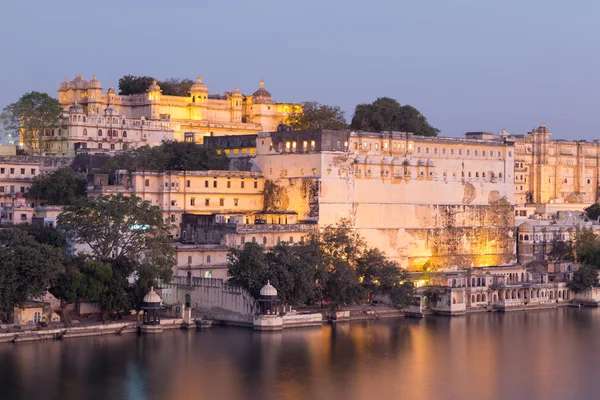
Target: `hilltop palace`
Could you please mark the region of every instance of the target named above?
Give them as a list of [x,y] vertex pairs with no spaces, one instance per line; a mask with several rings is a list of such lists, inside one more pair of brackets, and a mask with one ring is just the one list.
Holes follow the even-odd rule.
[[119,96],[111,86],[104,94],[101,82],[94,76],[89,82],[79,74],[71,82],[66,79],[58,88],[58,98],[65,111],[65,119],[62,126],[44,133],[43,154],[49,156],[73,156],[79,153],[102,154],[113,154],[118,151],[145,145],[154,146],[165,140],[188,141],[202,143],[204,137],[237,134],[255,134],[265,131],[275,131],[293,109],[299,106],[295,104],[275,102],[261,79],[258,89],[251,95],[243,95],[238,88],[223,94],[210,94],[207,86],[199,76],[190,90],[189,96],[165,96],[156,82],[150,86],[146,93]]
[[43,203],[29,203],[23,196],[35,175],[61,165],[55,160],[82,153],[111,154],[130,148],[158,145],[164,139],[202,143],[226,154],[231,160],[230,171],[120,171],[114,182],[105,175],[93,174],[88,177],[88,195],[119,193],[135,194],[159,207],[171,225],[177,251],[176,276],[192,278],[227,277],[227,254],[230,248],[254,241],[268,248],[282,242],[298,243],[322,227],[347,219],[371,245],[382,250],[402,267],[417,272],[428,260],[440,266],[445,273],[435,278],[447,288],[438,311],[454,314],[476,307],[522,307],[526,304],[553,305],[573,298],[566,284],[578,266],[573,263],[553,263],[547,256],[557,242],[573,243],[576,232],[584,228],[600,231],[597,221],[587,221],[581,210],[599,199],[600,142],[550,140],[550,131],[544,124],[523,135],[469,132],[465,138],[423,137],[404,132],[369,132],[345,130],[293,131],[283,125],[297,104],[275,102],[261,80],[259,88],[249,97],[236,90],[213,96],[199,77],[187,96],[164,96],[155,82],[146,93],[120,96],[111,88],[103,94],[99,80],[79,77],[61,84],[58,93],[66,118],[62,125],[47,134],[43,160],[10,156],[0,159],[0,193],[3,197],[2,221],[53,223],[57,211],[45,209]]

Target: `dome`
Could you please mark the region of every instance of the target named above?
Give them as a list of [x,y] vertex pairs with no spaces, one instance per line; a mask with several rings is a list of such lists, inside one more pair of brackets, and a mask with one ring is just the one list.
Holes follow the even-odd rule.
[[260,296],[267,296],[276,297],[277,295],[277,291],[270,283],[270,281],[268,281],[266,285],[261,288],[260,292]]
[[394,157],[392,161],[393,165],[397,165],[398,166],[403,165],[403,160],[399,157]]
[[265,81],[261,80],[259,85],[259,89],[252,95],[254,102],[254,103],[259,104],[273,103],[272,97],[270,93],[264,88],[264,82]]
[[204,92],[208,93],[208,89],[206,84],[202,82],[202,79],[199,75],[196,79],[196,82],[191,86],[190,91],[191,92]]
[[154,80],[152,84],[150,86],[147,91],[159,91],[161,90],[159,85],[158,85],[156,80]]
[[102,89],[100,82],[97,80],[96,75],[93,75],[93,77],[91,81],[89,83],[89,88],[94,89]]
[[384,156],[381,161],[381,165],[382,164],[388,165],[391,164],[391,157],[387,156]]
[[64,91],[68,90],[69,86],[69,84],[67,80],[67,77],[65,76],[62,83],[59,86],[59,91]]
[[533,230],[533,226],[527,222],[522,223],[524,224],[519,225],[518,229],[520,233],[521,232],[532,232]]
[[75,114],[78,113],[83,113],[84,111],[82,107],[83,106],[81,106],[75,102],[74,104],[69,107],[69,113]]
[[74,89],[87,89],[89,82],[84,79],[82,75],[77,75],[75,79],[74,80],[70,82],[70,86]]
[[154,290],[152,286],[148,294],[147,293],[143,299],[144,304],[145,303],[161,303],[161,301],[162,301],[160,297],[156,292],[155,294]]
[[233,94],[232,92],[232,97],[243,97],[243,96],[239,90],[239,88],[235,88]]
[[116,89],[115,91],[114,87],[110,87],[108,90],[108,94],[116,94]]

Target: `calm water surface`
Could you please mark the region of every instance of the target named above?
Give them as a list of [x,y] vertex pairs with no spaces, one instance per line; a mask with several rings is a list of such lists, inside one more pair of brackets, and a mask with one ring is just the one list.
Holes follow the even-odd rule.
[[138,337],[134,335],[72,339],[64,341],[0,345],[0,399],[98,399],[107,400],[130,399],[485,399],[598,399],[600,393],[600,309],[563,309],[509,314],[487,313],[454,318],[433,317],[422,320],[399,319],[290,330],[280,333],[256,333],[248,329],[216,326],[211,330],[194,332],[172,331],[156,336]]

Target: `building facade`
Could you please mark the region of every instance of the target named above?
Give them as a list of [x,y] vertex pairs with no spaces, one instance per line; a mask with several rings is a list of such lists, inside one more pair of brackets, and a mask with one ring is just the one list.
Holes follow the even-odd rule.
[[514,201],[513,171],[514,145],[508,140],[459,139],[439,137],[420,137],[408,133],[394,132],[374,133],[345,131],[264,132],[258,135],[253,162],[265,177],[265,208],[271,210],[297,211],[299,220],[317,222],[321,228],[347,218],[373,246],[380,248],[406,268],[418,268],[429,259],[441,265],[480,266],[506,264],[514,261],[514,211],[511,205]]
[[[48,150],[64,152],[67,134],[77,135],[81,143],[85,143],[83,129],[96,129],[92,132],[88,132],[88,136],[97,137],[92,134],[101,128],[105,132],[103,138],[107,138],[106,130],[115,131],[119,139],[133,139],[138,144],[145,134],[150,135],[151,128],[147,133],[140,130],[150,127],[164,135],[173,135],[173,139],[179,141],[189,141],[201,143],[205,136],[220,136],[232,134],[255,134],[259,132],[276,130],[278,125],[284,122],[287,115],[299,106],[295,104],[276,102],[265,88],[264,81],[260,81],[259,88],[251,95],[243,95],[237,87],[234,91],[221,94],[210,94],[207,86],[199,76],[189,91],[189,96],[165,96],[156,82],[150,86],[146,93],[127,95],[120,95],[111,87],[105,94],[100,82],[94,77],[89,82],[79,75],[71,81],[66,80],[59,86],[58,98],[65,111],[77,111],[77,129],[67,129],[60,138],[53,139],[64,144],[52,147]],[[71,116],[66,128],[74,122]],[[127,137],[122,136],[122,130],[127,130]],[[113,126],[104,126],[104,122],[111,122]],[[137,127],[140,137],[135,136],[134,132]]]

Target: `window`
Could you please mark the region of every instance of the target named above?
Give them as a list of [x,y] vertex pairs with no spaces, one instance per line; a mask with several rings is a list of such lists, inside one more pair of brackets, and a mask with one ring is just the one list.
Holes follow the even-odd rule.
[[115,150],[115,144],[111,144],[110,146],[111,150]]
[[[254,188],[257,189],[258,187],[258,182],[256,181],[254,181]],[[588,182],[589,184],[589,181]]]
[[127,138],[127,132],[125,131],[123,131],[122,137],[125,138]]
[[205,200],[205,206],[209,206],[210,204],[210,200],[211,199],[207,198]]
[[303,168],[301,168],[301,175],[304,175],[305,173],[305,169]]
[[191,264],[192,262],[192,256],[188,256],[188,264]]
[[512,151],[508,151],[508,157],[512,157]]
[[252,237],[252,243],[256,243],[256,237]]
[[36,174],[36,171],[33,167],[31,170],[31,174],[34,175]]
[[87,129],[83,129],[83,135],[86,136],[87,136]]
[[478,156],[478,150],[475,150],[474,153],[475,156]]
[[3,174],[5,173],[5,168],[0,168],[0,173]]
[[211,263],[211,256],[209,255],[207,255],[206,261],[207,263]]
[[311,149],[312,150],[314,150],[316,145],[315,141],[313,140],[312,139],[310,143]]
[[204,277],[207,278],[212,278],[212,271],[208,270],[209,271],[205,271]]
[[14,174],[15,172],[15,168],[10,168],[10,174]]
[[242,245],[243,244],[245,243],[245,238],[243,235],[240,240]]
[[217,188],[217,182],[215,179],[213,182],[213,188]]
[[458,155],[462,155],[462,149],[459,149],[458,151]]
[[190,200],[190,204],[191,206],[195,206],[195,198],[192,197]]
[[228,180],[227,183],[227,188],[231,188],[231,181]]
[[293,236],[290,236],[289,241],[289,243],[294,243],[294,239]]
[[191,182],[192,181],[188,180],[186,182],[186,187],[189,187],[187,188],[191,187]]
[[238,200],[240,199],[235,198],[234,201],[234,206],[238,206]]
[[427,148],[429,147],[425,148],[425,153],[428,154],[429,154],[429,148]]
[[23,186],[20,187],[20,192],[23,193],[25,193],[25,187]]
[[39,324],[41,321],[41,313],[38,311],[37,310],[34,314],[33,323],[35,324]]
[[242,189],[245,187],[245,183],[242,179],[240,186]]
[[417,153],[421,153],[421,148],[419,147],[417,147]]
[[470,151],[468,148],[466,151],[466,155],[469,156],[470,156]]
[[170,219],[171,217],[171,222],[175,222],[176,220],[176,216],[175,215],[171,215]]
[[267,237],[263,237],[263,245],[265,245],[266,247],[267,243]]
[[102,143],[99,143],[98,145],[98,149],[102,149]]
[[150,181],[149,179],[145,179],[145,186],[148,187],[150,186]]
[[205,188],[208,188],[209,186],[209,182],[207,179],[205,182]]
[[21,174],[25,174],[25,168],[21,168]]
[[223,207],[224,205],[224,198],[220,198],[219,201],[220,206]]
[[454,149],[450,149],[450,154],[453,155],[454,155]]
[[102,135],[102,131],[103,130],[99,129],[98,134],[99,137],[103,136]]

